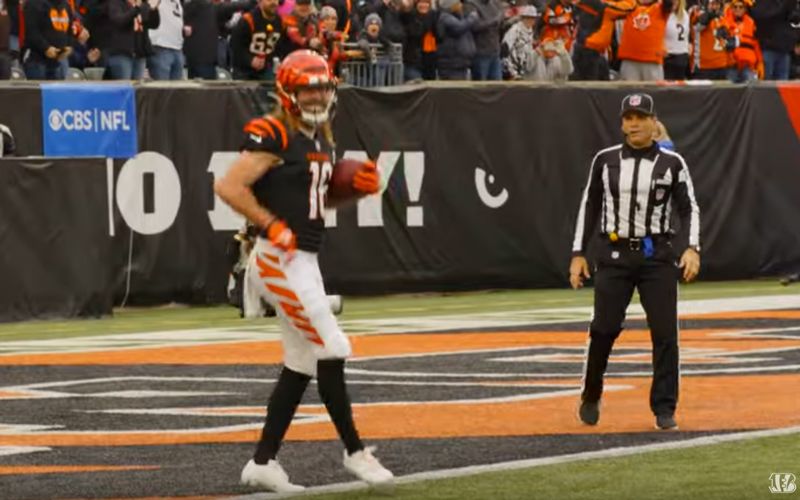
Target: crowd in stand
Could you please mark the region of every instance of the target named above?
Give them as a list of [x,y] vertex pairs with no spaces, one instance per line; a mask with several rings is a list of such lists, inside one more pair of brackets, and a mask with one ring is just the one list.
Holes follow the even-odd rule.
[[107,80],[176,80],[185,78],[216,79],[222,67],[238,80],[272,80],[276,62],[294,49],[307,48],[322,53],[338,71],[346,61],[363,61],[378,70],[393,46],[402,51],[403,80],[612,80],[706,79],[745,82],[756,79],[781,80],[800,77],[800,0],[191,0],[189,0],[0,0],[0,79],[9,78],[12,66],[21,67],[28,79],[64,79],[68,68],[98,68]]

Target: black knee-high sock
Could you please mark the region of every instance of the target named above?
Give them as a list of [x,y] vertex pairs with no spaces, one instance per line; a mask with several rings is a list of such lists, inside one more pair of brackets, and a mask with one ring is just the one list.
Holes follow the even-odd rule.
[[292,370],[284,366],[269,400],[266,419],[262,434],[254,455],[254,460],[256,464],[262,465],[275,458],[279,450],[286,432],[311,378],[307,375]]
[[349,455],[365,448],[356,429],[353,419],[350,400],[346,389],[344,375],[344,359],[338,359],[318,360],[317,371],[318,390],[321,398],[326,407],[329,414]]

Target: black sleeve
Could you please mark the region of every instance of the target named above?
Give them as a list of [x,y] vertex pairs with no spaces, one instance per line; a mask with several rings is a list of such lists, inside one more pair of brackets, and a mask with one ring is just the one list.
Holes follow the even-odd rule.
[[28,0],[23,5],[23,13],[25,21],[25,45],[34,49],[43,55],[51,45],[46,39],[41,27],[42,19],[47,17],[44,11],[41,9],[42,1],[38,0]]
[[158,8],[150,8],[148,11],[146,16],[143,15],[143,22],[144,26],[148,29],[157,29],[160,24],[160,12]]
[[[227,22],[235,12],[240,12],[247,11],[253,8],[252,2],[248,0],[242,1],[234,1],[222,4],[215,4],[217,19],[221,22]],[[191,5],[191,2],[186,5]]]
[[233,66],[245,70],[251,70],[251,64],[253,56],[250,52],[249,48],[251,41],[251,33],[249,24],[242,17],[233,28],[230,40],[230,45],[231,49]]
[[577,218],[572,248],[572,256],[583,255],[600,214],[602,203],[603,186],[602,185],[602,170],[601,153],[598,153],[594,158],[591,165],[588,179],[582,197]]
[[126,0],[109,0],[109,18],[111,23],[121,28],[126,28],[132,25],[134,19],[140,12],[140,7],[135,7],[125,10],[126,5],[121,2]]
[[183,9],[183,17],[185,25],[191,25],[193,22],[195,17],[199,11],[202,6],[201,1],[192,1],[184,4]]

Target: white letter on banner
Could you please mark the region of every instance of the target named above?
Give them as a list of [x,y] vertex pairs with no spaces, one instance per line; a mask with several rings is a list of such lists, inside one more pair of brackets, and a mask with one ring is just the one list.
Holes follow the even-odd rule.
[[[379,227],[383,226],[382,206],[382,195],[386,187],[399,158],[401,153],[397,151],[392,151],[388,152],[380,152],[376,163],[381,176],[383,185],[381,191],[375,195],[367,196],[360,200],[357,205],[357,218],[359,227]],[[368,159],[367,153],[363,151],[345,151],[343,158],[365,161]]]
[[[209,219],[212,227],[215,231],[234,230],[238,230],[244,226],[245,219],[231,208],[215,194],[214,199],[214,206],[213,210],[208,212]],[[239,156],[239,152],[214,152],[212,156],[207,170],[213,174],[214,181],[223,177],[226,173],[232,164]]]
[[[174,222],[180,206],[181,198],[181,187],[179,177],[174,165],[170,159],[156,152],[142,152],[124,164],[118,178],[116,192],[117,204],[123,218],[130,228],[141,234],[148,235],[157,234],[169,229]],[[145,213],[143,176],[148,173],[154,174],[154,191],[153,195],[154,205],[153,213]]]

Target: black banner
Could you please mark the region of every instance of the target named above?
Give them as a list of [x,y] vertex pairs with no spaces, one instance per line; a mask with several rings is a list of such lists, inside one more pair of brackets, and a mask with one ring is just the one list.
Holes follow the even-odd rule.
[[50,159],[46,160],[2,159],[0,163],[0,274],[0,321],[11,321],[34,318],[85,316],[98,316],[111,313],[112,305],[111,274],[112,250],[109,236],[106,164],[105,159]]
[[[565,286],[575,215],[592,156],[598,150],[621,141],[619,103],[631,89],[614,87],[497,85],[376,90],[345,88],[340,91],[335,125],[339,156],[374,157],[389,181],[382,199],[365,200],[330,217],[328,238],[322,254],[323,271],[332,293],[376,293],[509,287]],[[242,221],[214,197],[212,186],[237,155],[243,123],[267,109],[267,91],[252,85],[193,85],[179,86],[137,86],[137,117],[140,154],[132,160],[115,162],[112,184],[113,232],[109,270],[116,303],[224,302],[227,278],[226,243]],[[772,275],[800,268],[800,143],[790,115],[800,127],[800,86],[761,86],[680,87],[650,87],[660,117],[689,166],[702,213],[703,279],[733,279]],[[6,106],[38,100],[38,89],[0,89],[0,120],[9,115]],[[39,115],[15,132],[22,151],[39,154],[42,142],[31,137],[28,128],[42,125]]]
[[[409,204],[401,174],[395,173],[389,196],[384,198],[384,229],[362,229],[355,233],[350,226],[332,231],[324,262],[330,283],[347,291],[364,291],[561,286],[565,284],[575,217],[592,156],[598,150],[621,141],[619,102],[632,89],[577,87],[507,87],[421,89],[401,94],[363,90],[341,93],[337,138],[341,147],[380,151],[423,151],[425,164],[421,200],[425,222],[424,227],[408,227],[404,212]],[[800,267],[800,195],[800,143],[776,87],[726,87],[717,88],[651,87],[659,115],[689,165],[702,213],[703,279],[733,279],[769,275]]]

